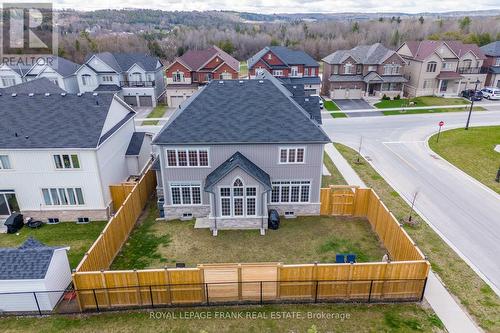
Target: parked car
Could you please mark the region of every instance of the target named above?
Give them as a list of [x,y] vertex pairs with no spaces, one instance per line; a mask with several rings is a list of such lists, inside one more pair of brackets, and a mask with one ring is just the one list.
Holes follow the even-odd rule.
[[324,107],[324,102],[322,98],[320,98],[319,101],[320,109],[323,109]]
[[494,100],[499,100],[500,98],[500,88],[490,87],[486,87],[482,89],[481,92],[484,98]]
[[461,92],[461,96],[470,100],[478,101],[482,100],[483,96],[482,92],[480,91],[476,91],[473,89],[466,89],[468,90],[464,90]]

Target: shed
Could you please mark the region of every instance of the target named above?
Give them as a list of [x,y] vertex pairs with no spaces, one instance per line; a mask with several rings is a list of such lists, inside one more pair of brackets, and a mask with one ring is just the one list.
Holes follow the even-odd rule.
[[71,272],[67,253],[68,247],[53,247],[47,246],[32,238],[28,238],[19,248],[0,248],[0,312],[52,311],[62,296],[65,290],[71,282]]

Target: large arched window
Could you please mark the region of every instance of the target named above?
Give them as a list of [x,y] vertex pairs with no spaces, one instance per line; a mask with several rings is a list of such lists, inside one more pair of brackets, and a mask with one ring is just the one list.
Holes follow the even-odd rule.
[[84,86],[91,85],[91,75],[87,74],[83,74],[81,78],[82,78],[82,83]]
[[437,63],[434,61],[430,61],[432,62],[428,62],[427,66],[427,70],[425,71],[430,72],[435,72],[437,67]]

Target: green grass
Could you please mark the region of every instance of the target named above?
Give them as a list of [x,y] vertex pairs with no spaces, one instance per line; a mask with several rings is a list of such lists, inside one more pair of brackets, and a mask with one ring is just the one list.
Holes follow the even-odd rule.
[[68,256],[71,268],[75,268],[103,229],[107,222],[103,221],[94,221],[87,224],[77,224],[73,222],[64,222],[53,225],[45,225],[38,229],[32,229],[25,227],[19,231],[19,235],[13,234],[0,234],[0,247],[16,247],[23,243],[30,235],[36,239],[47,245],[54,246],[70,246]]
[[325,151],[323,159],[323,163],[329,171],[331,174],[331,176],[327,176],[323,175],[322,178],[322,187],[327,187],[330,185],[343,185],[347,184],[346,182],[332,161],[327,153]]
[[[166,105],[162,104],[158,104],[151,112],[147,117],[148,118],[162,118],[166,111]],[[160,122],[156,120],[153,121],[143,121],[142,125],[156,125]]]
[[432,150],[463,171],[476,179],[493,190],[500,194],[500,183],[496,182],[495,179],[500,163],[500,153],[493,150],[495,146],[500,144],[500,126],[492,126],[490,127],[471,127],[467,131],[462,128],[442,132],[440,136],[439,142],[436,142],[437,135],[430,138],[429,143]]
[[[500,299],[489,287],[423,220],[418,215],[413,217],[417,223],[416,227],[405,225],[405,229],[423,252],[427,255],[433,269],[440,277],[449,291],[457,297],[462,304],[480,325],[484,329],[489,332],[500,332]],[[337,148],[367,185],[375,190],[383,202],[399,221],[407,219],[410,211],[410,207],[378,173],[365,161],[359,164],[355,162],[357,158],[357,152],[340,144],[334,144]]]
[[259,230],[220,230],[217,237],[212,236],[208,229],[194,229],[194,221],[163,221],[155,222],[156,208],[151,206],[150,213],[134,232],[130,240],[112,265],[113,269],[156,268],[181,262],[193,267],[200,263],[255,262],[278,262],[291,263],[334,262],[336,253],[355,253],[360,261],[380,261],[385,252],[376,236],[371,230],[369,223],[365,219],[333,217],[299,217],[295,219],[281,219],[280,229],[267,231],[265,236],[261,236]]
[[[332,101],[330,100],[324,100],[324,108],[328,111],[340,111],[339,107]],[[345,118],[348,116],[344,113],[334,113],[330,112],[330,115],[334,118]]]
[[241,61],[240,64],[240,68],[239,77],[242,78],[247,78],[248,74],[248,66],[246,61]]
[[[437,108],[433,109],[421,110],[394,111],[383,111],[384,115],[414,114],[426,113],[449,112],[456,112],[468,110],[467,107],[470,103],[462,98],[445,98],[433,96],[423,96],[409,99],[391,100],[382,100],[374,105],[376,108],[383,109],[388,108],[411,107],[439,106],[442,105],[464,105],[464,108],[448,109]],[[481,111],[485,108],[479,107],[474,107],[474,111]],[[414,103],[414,105],[409,105],[410,101]]]
[[[12,317],[0,319],[1,332],[35,332],[40,333],[63,332],[121,332],[125,333],[158,332],[199,332],[215,333],[243,332],[247,333],[274,332],[357,332],[361,333],[380,332],[392,333],[399,332],[444,332],[443,326],[430,309],[422,307],[417,304],[375,304],[371,305],[359,304],[274,305],[256,306],[220,307],[171,309],[156,309],[153,314],[157,313],[160,319],[153,319],[150,311],[138,311],[67,316],[58,315],[43,317],[20,318]],[[205,315],[207,319],[184,319],[187,315],[198,316]],[[229,319],[230,314],[237,317],[241,313],[241,318]],[[321,318],[322,314],[332,316],[329,318]],[[246,318],[252,316],[259,319]],[[293,314],[295,318],[289,318]]]

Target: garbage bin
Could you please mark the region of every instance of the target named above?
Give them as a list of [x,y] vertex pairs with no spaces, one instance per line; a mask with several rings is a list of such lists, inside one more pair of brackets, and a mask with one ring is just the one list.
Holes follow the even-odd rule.
[[158,212],[159,210],[159,216],[160,218],[164,218],[165,217],[164,210],[164,198],[159,198],[157,202]]
[[276,209],[271,209],[270,211],[269,209],[268,224],[268,228],[274,230],[278,229],[280,224],[280,219],[279,214]]
[[7,233],[11,234],[15,233],[23,227],[24,223],[23,219],[23,215],[19,213],[12,213],[7,219],[4,224],[7,228]]

